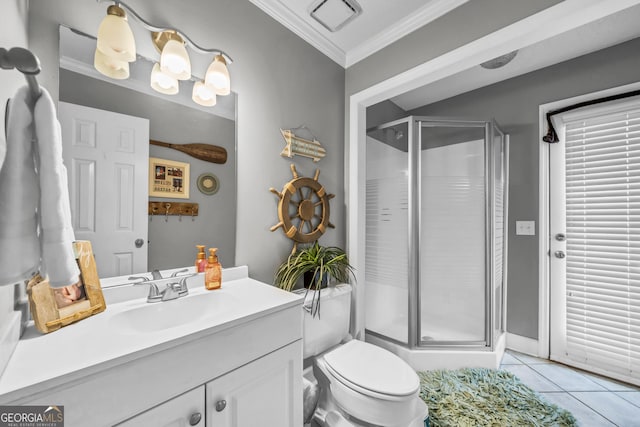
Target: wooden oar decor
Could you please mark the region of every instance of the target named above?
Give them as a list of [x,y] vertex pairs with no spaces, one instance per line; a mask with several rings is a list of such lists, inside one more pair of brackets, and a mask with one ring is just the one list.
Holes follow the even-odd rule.
[[154,140],[149,140],[150,144],[163,147],[175,149],[195,158],[212,163],[225,164],[227,160],[227,152],[224,147],[208,144],[201,143],[175,144]]

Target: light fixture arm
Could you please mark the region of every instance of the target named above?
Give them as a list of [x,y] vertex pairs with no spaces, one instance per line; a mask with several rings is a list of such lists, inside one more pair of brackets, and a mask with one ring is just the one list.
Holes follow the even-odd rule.
[[128,12],[149,31],[156,32],[161,32],[169,30],[173,30],[182,37],[186,44],[196,51],[205,54],[222,55],[229,65],[233,62],[232,58],[225,52],[219,49],[214,49],[204,48],[197,44],[192,40],[182,31],[176,28],[160,27],[149,22],[140,16],[137,12],[124,2],[119,0],[96,0],[97,3],[109,2],[123,8]]

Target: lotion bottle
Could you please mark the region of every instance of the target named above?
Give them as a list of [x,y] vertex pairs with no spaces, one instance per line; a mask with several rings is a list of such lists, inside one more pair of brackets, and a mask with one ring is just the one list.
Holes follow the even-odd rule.
[[210,252],[207,263],[205,271],[205,285],[206,289],[210,290],[219,289],[221,286],[221,266],[219,262],[216,254],[217,248],[210,248],[209,251]]
[[197,257],[195,263],[196,272],[201,273],[205,272],[206,267],[207,263],[205,250],[205,246],[203,245],[196,245],[196,246],[198,250]]

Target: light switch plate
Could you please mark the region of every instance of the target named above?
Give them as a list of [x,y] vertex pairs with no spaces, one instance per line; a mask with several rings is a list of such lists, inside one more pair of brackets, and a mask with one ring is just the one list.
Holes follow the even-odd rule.
[[535,235],[535,221],[516,221],[516,235]]

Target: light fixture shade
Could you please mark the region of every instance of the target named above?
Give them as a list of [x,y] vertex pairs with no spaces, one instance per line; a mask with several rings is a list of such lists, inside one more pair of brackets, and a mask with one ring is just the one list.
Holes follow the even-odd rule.
[[160,63],[160,69],[165,73],[179,80],[187,80],[191,78],[191,66],[189,57],[185,47],[184,43],[176,40],[169,40],[165,45],[162,51]]
[[208,68],[205,77],[205,84],[214,88],[217,95],[228,95],[230,92],[230,78],[225,59],[222,55],[217,55]]
[[192,100],[198,104],[204,106],[212,106],[216,105],[217,100],[216,95],[214,88],[205,85],[204,81],[198,81],[193,84]]
[[166,74],[162,72],[158,63],[155,63],[152,70],[150,81],[151,87],[158,92],[169,95],[173,95],[178,93],[179,89],[178,84],[178,80],[173,77]]
[[112,58],[106,55],[98,49],[96,49],[94,57],[94,66],[101,74],[114,79],[127,79],[129,76],[129,63],[126,61],[120,61]]
[[113,5],[108,8],[107,15],[101,23],[98,30],[97,43],[97,49],[106,55],[116,60],[131,62],[136,60],[136,49],[134,37],[132,31],[127,22],[125,12],[118,6]]

